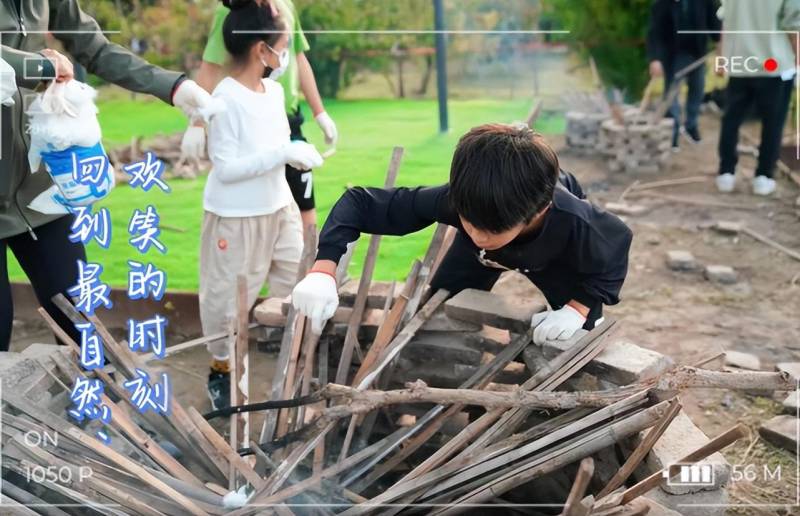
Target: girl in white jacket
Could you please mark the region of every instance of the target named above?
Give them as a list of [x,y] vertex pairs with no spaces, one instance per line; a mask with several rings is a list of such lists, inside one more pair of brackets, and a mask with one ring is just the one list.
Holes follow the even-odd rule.
[[[205,335],[228,331],[235,320],[237,275],[246,277],[248,308],[252,307],[266,279],[271,296],[285,297],[292,291],[303,245],[301,219],[285,177],[285,164],[304,170],[321,167],[322,158],[313,146],[304,142],[291,142],[282,86],[275,81],[285,69],[288,61],[288,33],[284,24],[267,4],[253,0],[222,0],[231,10],[223,25],[224,42],[231,59],[230,75],[223,79],[213,92],[213,97],[224,102],[227,110],[214,116],[209,125],[208,145],[212,168],[205,188],[200,260],[200,290],[199,297],[202,328]],[[230,405],[229,355],[227,339],[208,344],[212,359],[208,389],[213,408],[218,409]]]

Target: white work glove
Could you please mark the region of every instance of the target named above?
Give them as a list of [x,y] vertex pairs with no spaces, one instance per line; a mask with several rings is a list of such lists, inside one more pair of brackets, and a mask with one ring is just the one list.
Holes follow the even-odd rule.
[[17,91],[15,71],[13,67],[0,57],[0,104],[7,106],[13,105],[14,101],[13,97]]
[[574,335],[576,331],[582,328],[587,319],[575,309],[569,305],[565,305],[560,310],[542,312],[534,315],[531,322],[531,327],[534,328],[533,338],[534,344],[541,345],[550,340],[568,340]]
[[313,145],[302,141],[292,141],[284,147],[285,157],[285,162],[294,168],[300,170],[308,170],[322,166],[323,162],[323,158]]
[[181,109],[189,119],[193,119],[197,117],[202,117],[207,123],[212,116],[225,110],[225,105],[223,100],[214,98],[194,81],[186,79],[180,84],[174,94],[172,99],[173,105]]
[[184,133],[181,144],[181,159],[196,160],[202,159],[205,155],[206,147],[206,136],[204,127],[191,124]]
[[338,140],[338,130],[333,120],[327,113],[323,111],[315,117],[315,119],[325,137],[325,143],[330,146],[335,146]]
[[339,300],[336,282],[333,276],[324,273],[312,271],[294,287],[291,298],[294,308],[311,320],[312,330],[317,335],[321,334],[325,324],[334,314],[338,306]]

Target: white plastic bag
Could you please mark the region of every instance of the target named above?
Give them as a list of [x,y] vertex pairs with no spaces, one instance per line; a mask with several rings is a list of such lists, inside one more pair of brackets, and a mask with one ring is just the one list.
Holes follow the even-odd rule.
[[44,92],[35,99],[28,110],[31,139],[29,154],[30,169],[35,173],[42,161],[55,184],[32,201],[29,208],[48,214],[68,213],[70,207],[90,205],[106,197],[114,186],[114,171],[101,144],[101,132],[97,117],[97,108],[94,102],[97,93],[92,87],[74,80],[63,83],[52,82]]
[[17,91],[15,71],[7,62],[0,58],[0,105],[9,106],[14,104],[14,100],[13,97]]

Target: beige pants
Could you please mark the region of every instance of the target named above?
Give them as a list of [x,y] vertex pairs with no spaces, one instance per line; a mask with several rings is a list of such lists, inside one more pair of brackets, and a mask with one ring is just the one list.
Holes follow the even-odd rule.
[[[249,217],[221,217],[209,212],[204,213],[201,237],[199,293],[200,316],[204,335],[227,331],[236,315],[237,276],[241,274],[246,277],[248,310],[254,304],[266,280],[269,286],[269,296],[274,297],[284,297],[289,295],[296,281],[296,276],[303,246],[302,225],[299,210],[293,201],[289,206],[269,215]],[[215,358],[223,359],[229,356],[227,340],[222,340],[208,344],[208,350]]]

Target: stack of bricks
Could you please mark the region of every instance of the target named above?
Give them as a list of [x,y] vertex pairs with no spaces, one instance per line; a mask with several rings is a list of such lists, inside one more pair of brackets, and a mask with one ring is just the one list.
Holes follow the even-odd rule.
[[623,111],[623,123],[613,119],[605,120],[601,125],[598,141],[598,148],[608,160],[609,169],[613,172],[640,173],[657,173],[663,170],[669,162],[671,155],[671,144],[673,121],[669,119],[661,119],[655,122],[647,114],[643,114],[632,107]]
[[566,116],[566,143],[569,148],[582,154],[592,154],[597,151],[598,143],[598,137],[601,125],[610,115],[606,112],[567,111]]

